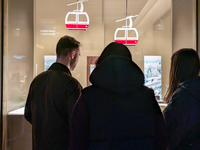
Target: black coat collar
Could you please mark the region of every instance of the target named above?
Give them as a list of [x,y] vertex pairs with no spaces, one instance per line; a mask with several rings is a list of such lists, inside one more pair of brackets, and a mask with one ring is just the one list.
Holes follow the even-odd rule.
[[54,70],[66,72],[67,74],[71,75],[71,73],[69,69],[64,65],[60,63],[54,62],[56,63],[54,63],[50,66],[48,70]]

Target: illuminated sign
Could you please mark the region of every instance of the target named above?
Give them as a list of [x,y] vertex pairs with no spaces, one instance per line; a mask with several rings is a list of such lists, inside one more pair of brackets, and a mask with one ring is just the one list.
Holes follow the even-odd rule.
[[[84,7],[83,6],[83,2],[89,1],[87,0],[79,0],[79,1],[66,5],[68,6],[72,5],[77,4],[77,10],[75,10],[72,12],[68,12],[65,18],[65,24],[68,30],[83,30],[85,31],[89,26],[89,18],[87,13],[85,12],[83,12]],[[78,4],[80,4],[80,9],[78,9]],[[75,18],[75,20],[72,20],[72,18]]]
[[[133,17],[137,17],[139,15],[134,15],[136,16],[129,16],[123,19],[117,20],[116,22],[122,21],[124,20],[128,20],[129,18],[129,26],[126,26],[128,25],[121,27],[123,28],[117,28],[114,35],[114,39],[116,43],[121,43],[127,46],[136,46],[136,45],[138,42],[139,37],[138,32],[136,28],[132,28],[133,24],[132,19]],[[123,33],[123,36],[119,36],[118,34],[119,32]],[[133,34],[135,35],[132,35]]]
[[13,55],[13,58],[18,59],[22,59],[26,57],[23,55]]
[[144,56],[144,70],[145,82],[145,86],[146,86],[153,89],[154,91],[156,100],[161,100],[162,96],[162,78],[161,61],[161,56]]

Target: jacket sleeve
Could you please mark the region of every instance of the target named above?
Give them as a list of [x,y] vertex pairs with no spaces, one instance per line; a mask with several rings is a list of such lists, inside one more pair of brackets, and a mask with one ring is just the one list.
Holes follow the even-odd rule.
[[89,108],[86,102],[84,101],[82,95],[77,102],[73,110],[70,123],[71,124],[70,133],[70,150],[85,150],[89,149],[89,124],[90,117]]
[[73,108],[81,93],[82,87],[79,83],[78,81],[74,80],[72,80],[69,85],[67,95],[68,93],[67,100],[67,111],[69,120],[68,120],[70,123],[70,119]]
[[26,102],[25,106],[24,115],[25,119],[32,124],[32,119],[31,106],[31,87],[30,87]]
[[[156,149],[162,150],[166,150],[167,146],[167,145],[166,136],[167,138],[166,132],[166,128],[164,118],[162,114],[161,110],[156,100],[155,100],[154,100],[155,116],[155,141]],[[155,99],[155,95],[154,98]]]

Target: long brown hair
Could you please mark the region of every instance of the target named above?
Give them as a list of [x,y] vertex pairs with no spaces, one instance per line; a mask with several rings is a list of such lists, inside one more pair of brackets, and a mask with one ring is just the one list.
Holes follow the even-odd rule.
[[180,83],[186,80],[196,77],[198,77],[200,69],[200,62],[198,54],[194,49],[184,48],[179,50],[172,55],[171,61],[171,65],[169,77],[169,86],[166,94],[164,98],[164,101],[168,103],[171,97],[175,90],[177,90],[179,87],[179,83]]

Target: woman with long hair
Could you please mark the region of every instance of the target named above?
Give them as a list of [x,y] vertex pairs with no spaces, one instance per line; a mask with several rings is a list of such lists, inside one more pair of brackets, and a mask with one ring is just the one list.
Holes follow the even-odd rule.
[[127,47],[122,44],[112,42],[103,51],[96,63],[96,67],[91,74],[90,79],[92,85],[84,89],[81,96],[77,102],[72,113],[70,130],[70,150],[88,150],[86,149],[95,150],[132,150],[136,149],[141,150],[162,150],[166,148],[165,139],[165,125],[163,116],[154,95],[153,90],[144,86],[144,75],[140,68],[132,61],[131,53]]
[[200,67],[200,62],[198,54],[195,50],[187,48],[179,50],[172,55],[171,61],[171,65],[169,79],[169,84],[168,91],[164,99],[168,104],[166,108],[164,109],[163,113],[165,118],[168,136],[168,150],[184,150],[193,149],[195,150],[200,149],[200,79],[199,75]]

